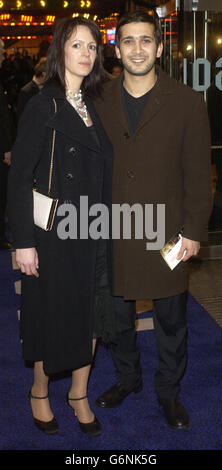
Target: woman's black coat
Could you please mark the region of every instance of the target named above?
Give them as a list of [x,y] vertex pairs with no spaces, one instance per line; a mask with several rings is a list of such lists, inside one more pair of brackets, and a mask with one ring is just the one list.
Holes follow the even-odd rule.
[[[92,104],[86,99],[87,105],[100,142],[100,150],[82,120],[65,98],[64,94],[57,85],[51,84],[46,87],[28,103],[20,120],[17,138],[12,153],[12,163],[9,180],[9,210],[14,248],[27,248],[36,246],[39,258],[39,278],[22,274],[21,319],[21,335],[23,339],[23,351],[25,360],[38,361],[43,360],[45,373],[52,373],[81,367],[89,363],[92,358],[93,313],[95,268],[97,241],[92,239],[79,239],[79,212],[80,196],[88,196],[88,205],[102,203],[111,208],[112,147]],[[75,205],[78,213],[78,238],[62,240],[57,236],[57,225],[63,219],[56,214],[52,231],[47,232],[35,226],[33,222],[33,204],[32,191],[34,174],[39,191],[47,194],[53,128],[56,130],[54,161],[51,196],[59,199],[58,207],[65,202]],[[107,240],[110,283],[112,278],[111,258],[111,241]],[[57,101],[57,113],[55,113],[53,98]]]

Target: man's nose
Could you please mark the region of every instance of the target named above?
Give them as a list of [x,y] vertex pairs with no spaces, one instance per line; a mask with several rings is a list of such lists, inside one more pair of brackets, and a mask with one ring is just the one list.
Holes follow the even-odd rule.
[[140,53],[142,49],[141,41],[140,40],[136,40],[134,44],[134,49],[136,53]]

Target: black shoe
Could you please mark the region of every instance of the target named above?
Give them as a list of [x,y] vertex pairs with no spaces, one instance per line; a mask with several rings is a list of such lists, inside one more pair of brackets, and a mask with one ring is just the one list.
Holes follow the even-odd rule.
[[136,393],[140,392],[142,389],[142,379],[138,384],[133,387],[129,388],[126,389],[123,384],[119,383],[118,383],[113,386],[101,396],[97,398],[96,402],[95,402],[97,406],[104,408],[111,408],[119,406],[128,395],[133,392]]
[[[35,426],[40,430],[46,433],[47,434],[54,434],[58,432],[58,424],[54,416],[51,421],[46,422],[39,420],[33,417]],[[44,399],[48,398],[48,395],[44,397],[37,397],[32,395],[31,390],[30,390],[29,394],[29,398],[32,399]]]
[[13,248],[11,243],[6,239],[0,239],[0,250],[9,250]]
[[[78,420],[78,421],[81,431],[85,433],[95,437],[100,435],[101,433],[101,426],[98,420],[94,414],[94,420],[91,422],[87,423],[83,423]],[[67,402],[69,406],[73,409],[74,414],[77,418],[78,419],[75,409],[70,405],[69,401],[76,401],[80,400],[85,399],[88,397],[86,396],[79,398],[70,398],[67,392]]]
[[167,424],[172,428],[175,429],[188,429],[189,425],[189,417],[186,411],[176,398],[167,400],[161,401],[159,401],[160,405],[164,408],[163,409]]

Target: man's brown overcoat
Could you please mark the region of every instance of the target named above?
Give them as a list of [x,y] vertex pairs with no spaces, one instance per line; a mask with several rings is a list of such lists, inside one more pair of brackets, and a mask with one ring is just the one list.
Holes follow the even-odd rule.
[[[97,110],[114,147],[113,198],[113,203],[119,204],[127,203],[131,206],[136,203],[145,207],[145,204],[154,204],[154,210],[157,204],[165,204],[165,237],[166,241],[182,227],[184,237],[198,241],[207,240],[207,224],[211,209],[210,133],[206,107],[201,96],[195,91],[171,78],[161,70],[158,70],[158,79],[152,91],[141,119],[134,135],[130,135],[129,127],[122,100],[122,77],[112,80],[105,85],[103,99],[96,103]],[[125,299],[156,299],[178,294],[187,289],[187,263],[181,262],[172,272],[161,256],[159,250],[146,250],[147,238],[142,239],[114,240],[114,294],[124,296]]]

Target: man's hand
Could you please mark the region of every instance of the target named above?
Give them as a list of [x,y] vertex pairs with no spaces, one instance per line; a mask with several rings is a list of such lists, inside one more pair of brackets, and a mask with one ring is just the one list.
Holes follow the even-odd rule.
[[19,268],[20,268],[22,273],[29,275],[33,275],[37,277],[39,277],[39,273],[37,272],[38,266],[39,268],[38,255],[36,250],[34,247],[32,248],[16,249],[16,261]]
[[182,243],[181,248],[177,256],[177,259],[181,259],[185,251],[186,251],[182,261],[187,261],[190,257],[195,256],[198,254],[200,247],[200,243],[196,241],[195,241],[182,237]]
[[5,151],[4,156],[3,162],[9,166],[11,165],[11,152],[6,152]]

